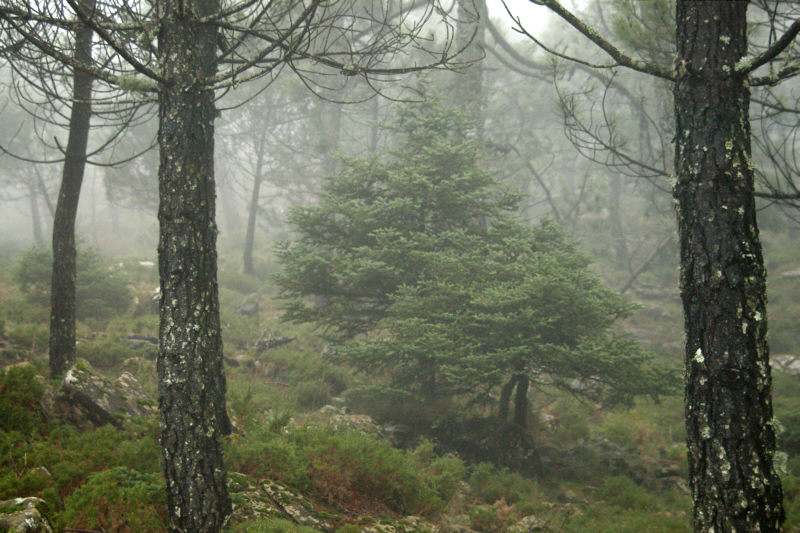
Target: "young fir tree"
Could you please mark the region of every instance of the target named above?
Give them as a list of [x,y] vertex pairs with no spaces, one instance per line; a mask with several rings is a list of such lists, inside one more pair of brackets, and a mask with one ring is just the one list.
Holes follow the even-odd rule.
[[324,182],[319,205],[294,209],[289,218],[299,237],[279,250],[284,269],[276,279],[286,300],[285,319],[321,324],[336,356],[360,369],[388,376],[393,387],[412,392],[424,399],[461,398],[494,402],[496,417],[518,437],[524,437],[528,419],[528,391],[535,387],[556,387],[602,400],[629,401],[636,395],[666,393],[672,381],[632,339],[613,333],[614,321],[631,313],[632,305],[604,286],[588,269],[589,262],[552,222],[531,228],[514,214],[519,197],[502,191],[491,175],[479,166],[479,147],[464,116],[436,100],[401,107],[395,127],[398,149],[375,159],[345,161],[339,173]]

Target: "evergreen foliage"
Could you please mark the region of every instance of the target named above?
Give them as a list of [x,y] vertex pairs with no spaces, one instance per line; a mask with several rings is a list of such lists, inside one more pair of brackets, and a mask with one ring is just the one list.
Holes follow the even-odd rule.
[[[108,318],[125,312],[132,305],[132,300],[127,277],[122,269],[112,264],[95,250],[90,248],[78,250],[76,290],[77,314],[78,319],[94,318],[99,319]],[[19,288],[31,302],[45,305],[49,304],[52,263],[52,255],[49,250],[41,247],[34,247],[22,254],[13,272],[13,276]]]
[[279,250],[284,270],[276,279],[286,300],[285,319],[319,324],[332,344],[331,355],[360,369],[388,376],[392,386],[433,400],[463,396],[485,403],[503,386],[498,407],[502,417],[516,388],[515,423],[525,426],[528,385],[554,387],[598,399],[628,402],[636,395],[665,393],[674,381],[632,339],[613,332],[613,323],[634,309],[620,295],[604,287],[588,269],[589,262],[552,222],[531,227],[514,215],[520,196],[500,189],[491,174],[481,168],[479,142],[470,135],[471,125],[463,116],[434,99],[400,108],[394,131],[397,150],[368,160],[344,160],[341,171],[324,182],[319,205],[295,209],[289,218],[299,237]]

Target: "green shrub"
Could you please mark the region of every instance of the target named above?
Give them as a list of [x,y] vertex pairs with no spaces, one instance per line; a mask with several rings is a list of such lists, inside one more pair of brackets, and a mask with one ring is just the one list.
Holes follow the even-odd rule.
[[[0,500],[20,496],[23,485],[28,487],[27,495],[35,495],[46,499],[54,508],[61,505],[60,494],[67,494],[84,483],[90,473],[118,466],[122,466],[145,473],[157,473],[161,471],[159,447],[157,439],[158,425],[156,420],[142,420],[127,423],[121,430],[110,425],[84,432],[68,425],[53,425],[48,433],[34,440],[18,432],[0,433]],[[48,472],[42,479],[40,467]],[[56,499],[51,501],[52,494],[56,494]],[[46,493],[48,489],[53,489],[50,494]]]
[[625,476],[614,476],[605,480],[595,493],[595,497],[611,505],[617,506],[626,509],[653,512],[658,508],[658,502],[654,496],[629,478]]
[[362,506],[366,503],[378,508],[383,507],[402,514],[432,515],[438,513],[455,493],[464,470],[463,463],[456,458],[441,458],[432,453],[431,444],[426,444],[413,453],[397,450],[384,440],[352,430],[336,431],[329,427],[292,428],[284,434],[261,429],[242,437],[233,437],[226,451],[226,459],[231,469],[258,478],[268,478],[285,484],[334,505],[346,508],[353,505]]
[[49,329],[45,321],[38,323],[24,323],[12,326],[8,330],[7,337],[11,342],[32,350],[41,350],[47,347],[49,340]]
[[119,338],[103,337],[96,337],[91,339],[82,339],[76,345],[77,356],[85,359],[90,363],[92,367],[100,369],[108,369],[119,365],[126,359],[139,355],[141,354],[135,350],[124,340]]
[[227,289],[233,290],[245,295],[257,292],[264,287],[264,282],[253,276],[247,275],[231,269],[221,269],[218,273],[218,280],[220,287]]
[[312,381],[310,382],[301,382],[293,389],[292,394],[295,403],[300,409],[311,410],[317,409],[329,403],[331,398],[331,392],[329,386],[325,383],[321,381]]
[[274,518],[276,519],[259,519],[251,520],[236,525],[236,530],[245,533],[262,533],[266,532],[273,533],[317,533],[319,530],[297,524],[289,520]]
[[471,507],[469,511],[470,524],[471,528],[477,531],[487,533],[499,533],[504,531],[508,521],[500,514],[495,506],[481,507]]
[[163,531],[166,517],[166,498],[164,486],[156,475],[141,473],[125,467],[117,467],[107,470],[90,474],[86,483],[66,498],[64,511],[57,518],[57,523],[62,527],[100,529],[111,532],[150,532]]
[[[121,269],[91,249],[83,249],[78,251],[76,289],[76,313],[78,319],[106,319],[126,311],[131,306],[132,301],[127,278]],[[35,247],[22,254],[13,274],[15,280],[20,289],[30,301],[45,305],[49,305],[52,264],[51,252],[47,249]]]
[[37,378],[35,370],[29,366],[18,366],[0,372],[0,430],[7,432],[16,431],[29,436],[34,433],[44,425],[45,419],[42,409],[41,402],[44,386]]
[[497,467],[488,463],[479,463],[473,469],[469,478],[470,489],[474,497],[483,502],[490,504],[502,500],[510,504],[514,504],[525,498],[530,498],[539,491],[535,482],[516,473],[510,472],[506,469]]

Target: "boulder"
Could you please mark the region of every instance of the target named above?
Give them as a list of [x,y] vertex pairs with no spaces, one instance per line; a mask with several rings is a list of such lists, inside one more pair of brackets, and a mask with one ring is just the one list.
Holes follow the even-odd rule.
[[254,343],[257,353],[261,353],[268,350],[278,347],[291,342],[295,340],[295,337],[279,336],[274,336],[271,332],[268,336],[266,331],[264,331],[259,339]]
[[792,376],[800,376],[800,358],[797,357],[791,354],[780,354],[771,356],[770,360],[770,364],[773,370],[776,370]]
[[61,383],[61,388],[54,394],[52,407],[54,415],[79,427],[101,426],[107,424],[120,425],[126,417],[135,417],[148,416],[156,413],[155,403],[145,392],[134,376],[128,372],[124,372],[114,381],[95,373],[87,363],[81,361],[68,370]]
[[285,515],[292,519],[297,524],[323,531],[331,531],[333,527],[323,519],[314,515],[314,510],[311,504],[305,498],[292,492],[287,488],[277,483],[268,481],[261,485],[262,489],[276,507]]
[[258,316],[260,309],[257,292],[251,294],[247,295],[237,309],[237,313],[247,316]]
[[546,522],[533,515],[531,515],[523,518],[511,526],[507,530],[508,533],[520,533],[541,532],[550,531],[546,526]]
[[345,408],[332,405],[325,405],[317,411],[304,416],[300,421],[301,424],[330,425],[336,430],[342,430],[346,429],[359,431],[366,434],[384,436],[381,426],[369,415],[359,414],[348,414]]
[[12,533],[52,533],[53,531],[51,527],[39,509],[45,504],[44,500],[33,497],[26,498],[18,498],[10,500],[0,501],[0,531]]

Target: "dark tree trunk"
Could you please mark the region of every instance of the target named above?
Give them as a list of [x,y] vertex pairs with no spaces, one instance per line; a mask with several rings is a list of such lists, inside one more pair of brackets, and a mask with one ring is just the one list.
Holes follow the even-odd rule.
[[529,384],[529,380],[527,376],[521,373],[517,378],[516,389],[514,399],[514,408],[513,423],[518,429],[521,435],[526,428],[527,430],[528,412],[528,399],[527,395]]
[[265,148],[262,136],[262,142],[259,143],[257,157],[253,186],[248,213],[248,220],[244,245],[243,258],[244,274],[254,275],[253,254],[255,231],[257,214],[259,205],[260,191],[262,181],[263,159]]
[[215,74],[216,26],[200,23],[199,19],[216,11],[218,6],[215,0],[184,1],[164,0],[158,3],[160,27],[158,40],[161,71],[166,80],[159,93],[159,139],[160,155],[159,178],[159,268],[161,283],[160,322],[160,345],[158,361],[159,403],[162,420],[161,442],[167,490],[169,529],[176,532],[215,532],[221,530],[231,512],[222,452],[222,437],[231,430],[225,408],[225,379],[223,370],[217,282],[214,165],[214,93],[203,88],[203,82]]
[[686,410],[690,480],[694,509],[695,532],[778,532],[783,518],[781,482],[774,467],[775,439],[770,391],[771,381],[767,342],[765,276],[754,202],[748,111],[749,93],[745,78],[733,74],[736,62],[746,54],[746,2],[698,2],[682,0],[677,5],[678,78],[675,89],[677,139],[675,156],[677,179],[674,192],[678,205],[681,258],[681,288],[685,319],[686,343]]
[[[52,237],[53,265],[52,272],[49,353],[49,366],[51,377],[58,377],[64,374],[75,361],[76,267],[75,224],[85,166],[91,114],[91,98],[92,76],[74,68],[72,103],[67,144],[59,194],[54,214]],[[76,30],[74,59],[83,64],[91,64],[92,30],[86,27]],[[82,0],[79,5],[88,11],[94,10],[95,0]]]
[[498,416],[503,423],[507,421],[513,389],[517,382],[517,376],[513,375],[509,380],[502,388],[499,400]]

